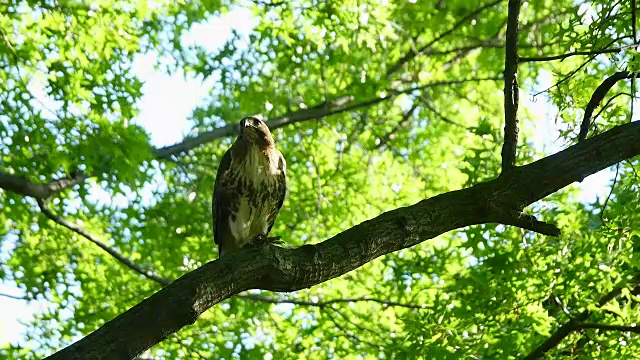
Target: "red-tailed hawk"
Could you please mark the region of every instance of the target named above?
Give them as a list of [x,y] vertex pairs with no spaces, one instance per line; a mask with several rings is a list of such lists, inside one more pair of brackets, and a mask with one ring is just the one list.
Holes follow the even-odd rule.
[[280,151],[276,149],[274,140],[267,125],[258,116],[249,116],[240,121],[241,134],[223,156],[217,172],[213,193],[213,203],[212,207],[213,217],[214,238],[219,250],[219,256],[237,250],[250,243],[263,242],[272,242],[278,239],[268,237],[285,197],[286,191],[286,162]]

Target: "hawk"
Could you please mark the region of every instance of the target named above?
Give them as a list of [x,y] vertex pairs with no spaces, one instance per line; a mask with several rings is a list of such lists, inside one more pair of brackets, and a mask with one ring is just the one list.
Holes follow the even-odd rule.
[[217,173],[213,191],[212,211],[213,217],[214,240],[218,247],[220,256],[239,249],[250,243],[275,242],[278,238],[268,238],[286,194],[286,162],[280,151],[276,149],[274,140],[269,129],[259,116],[248,116],[240,121],[240,135],[222,157]]

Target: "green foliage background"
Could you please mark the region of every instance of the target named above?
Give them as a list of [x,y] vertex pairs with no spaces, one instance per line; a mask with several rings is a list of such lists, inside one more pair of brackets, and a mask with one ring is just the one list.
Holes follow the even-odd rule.
[[[262,111],[269,119],[347,97],[357,106],[339,113],[292,124],[274,131],[277,144],[288,161],[290,190],[273,232],[284,237],[289,247],[318,242],[382,212],[490,179],[499,174],[503,119],[502,96],[507,1],[428,0],[383,2],[371,0],[258,2],[195,1],[57,1],[11,0],[0,5],[0,171],[45,183],[82,171],[94,177],[55,196],[50,205],[55,213],[82,226],[140,266],[171,280],[217,257],[211,233],[211,192],[218,160],[234,139],[221,138],[167,159],[156,159],[147,132],[135,123],[143,83],[130,72],[136,54],[159,53],[158,70],[170,73],[181,71],[194,78],[221,77],[189,119],[196,135],[237,121],[244,116]],[[387,255],[337,279],[294,294],[260,294],[271,299],[303,301],[307,304],[279,304],[234,297],[208,311],[196,322],[150,350],[145,358],[170,359],[264,359],[519,358],[529,353],[559,327],[586,308],[594,311],[590,323],[630,325],[640,321],[639,295],[628,289],[601,308],[594,306],[604,294],[638,276],[640,249],[640,202],[637,160],[620,163],[611,195],[592,204],[578,203],[574,187],[552,195],[529,209],[536,216],[559,225],[564,235],[555,239],[500,225],[481,225],[454,231],[409,249]],[[10,359],[34,359],[49,354],[92,331],[159,289],[159,285],[127,268],[92,243],[45,218],[33,199],[0,189],[0,242],[7,250],[0,259],[0,279],[16,281],[29,301],[46,301],[51,305],[28,324],[27,346],[5,345],[0,356]],[[520,109],[521,135],[517,163],[524,164],[546,155],[533,146],[533,133],[546,120],[535,116],[535,108],[551,101],[562,147],[574,143],[584,109],[594,89],[612,72],[638,67],[629,49],[605,54],[568,57],[562,61],[522,61],[518,72],[524,100],[535,100]],[[634,42],[631,2],[531,0],[521,10],[519,55],[526,58],[623,47]],[[635,358],[640,351],[639,336],[631,332],[575,330],[550,352],[550,358]],[[257,24],[246,42],[238,32],[217,52],[198,45],[184,45],[180,38],[192,25],[217,17],[236,7],[251,8]],[[592,133],[603,131],[631,119],[631,82],[620,82],[611,93]],[[29,84],[35,80],[45,83],[44,92],[56,101],[56,108],[43,107]],[[98,187],[127,204],[98,202],[91,189]],[[362,299],[326,303],[335,299]]]

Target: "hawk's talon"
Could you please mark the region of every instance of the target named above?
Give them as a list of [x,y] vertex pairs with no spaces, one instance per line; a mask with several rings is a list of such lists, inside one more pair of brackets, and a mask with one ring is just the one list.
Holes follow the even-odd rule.
[[280,236],[273,236],[267,237],[263,234],[258,234],[254,239],[250,241],[250,244],[255,245],[259,245],[261,246],[270,244],[275,245],[282,245],[285,243],[284,242]]
[[265,243],[276,245],[283,245],[284,243],[281,236],[270,236],[272,237],[268,237],[265,239]]

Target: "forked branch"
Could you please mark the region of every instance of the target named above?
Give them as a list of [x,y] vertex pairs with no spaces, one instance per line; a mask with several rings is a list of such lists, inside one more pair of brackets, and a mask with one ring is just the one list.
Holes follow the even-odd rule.
[[47,183],[37,183],[20,176],[4,173],[0,173],[0,188],[26,196],[32,197],[38,199],[45,199],[59,192],[72,187],[87,179],[87,176],[79,173],[71,177],[58,180]]

